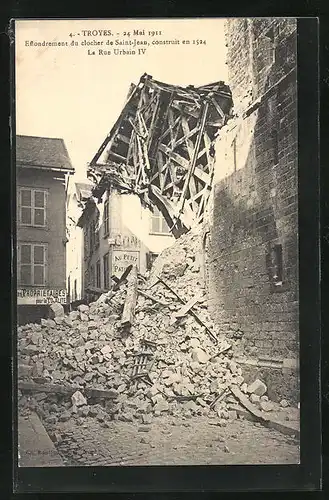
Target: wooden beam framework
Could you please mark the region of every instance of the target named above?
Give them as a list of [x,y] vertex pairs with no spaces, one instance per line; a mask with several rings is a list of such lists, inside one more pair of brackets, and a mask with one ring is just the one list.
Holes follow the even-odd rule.
[[212,185],[214,164],[214,142],[221,127],[225,125],[231,114],[233,104],[230,90],[222,81],[196,88],[191,86],[185,88],[161,83],[145,73],[131,93],[117,121],[89,165],[88,174],[96,183],[93,193],[99,199],[109,184],[124,192],[132,192],[138,194],[144,204],[152,208],[154,204],[163,214],[175,237],[178,237],[194,224],[202,221]]

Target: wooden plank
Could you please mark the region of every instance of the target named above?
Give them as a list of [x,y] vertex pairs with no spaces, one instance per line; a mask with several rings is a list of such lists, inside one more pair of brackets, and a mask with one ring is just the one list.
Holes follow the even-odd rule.
[[[125,283],[127,277],[131,271],[133,267],[132,265],[129,265],[123,272],[119,279],[118,278],[114,279],[115,283],[113,286],[113,291],[117,291],[123,283]],[[111,280],[112,279],[115,277],[111,276]]]
[[176,143],[176,147],[182,144],[187,140],[189,140],[191,144],[191,147],[194,151],[194,143],[191,137],[196,136],[200,129],[200,125],[196,125],[193,129],[189,130],[189,124],[188,120],[185,119],[187,118],[182,118],[182,128],[184,132],[184,136],[179,139]]
[[117,137],[117,139],[127,144],[130,144],[130,139],[122,134],[118,134]]
[[[269,414],[266,421],[260,423],[266,424],[266,427],[274,429],[278,431],[283,434],[298,438],[300,437],[300,431],[298,422],[285,421],[285,422],[276,418]],[[258,420],[252,414],[245,409],[240,406],[241,405],[235,404],[237,405],[230,405],[230,409],[236,411],[238,416],[241,416],[246,419],[253,422]]]
[[181,215],[181,220],[177,220],[176,217],[175,207],[173,203],[161,193],[160,189],[155,185],[152,182],[149,187],[149,196],[152,202],[157,206],[164,216],[169,226],[171,231],[175,238],[178,238],[181,234],[185,233],[188,226],[184,221],[184,219]]
[[232,348],[232,345],[228,345],[221,349],[214,355],[209,359],[212,360],[224,353]]
[[186,315],[190,310],[201,298],[201,296],[200,295],[196,295],[189,301],[178,311],[174,313],[174,316],[178,318],[180,318]]
[[172,128],[176,127],[179,123],[181,119],[181,118],[180,114],[179,116],[175,118],[173,124],[172,122],[172,126],[168,124],[167,128],[164,131],[160,138],[160,143],[164,142],[163,141],[171,131]]
[[106,148],[110,149],[112,144],[121,125],[127,114],[132,102],[135,97],[140,91],[140,87],[138,84],[134,89],[127,102],[121,112],[117,120],[108,135],[105,139],[97,152],[91,161],[89,166],[93,166],[98,160]]
[[208,107],[209,105],[207,100],[203,106],[201,119],[200,124],[200,130],[195,143],[194,152],[193,158],[186,177],[182,191],[181,198],[181,204],[180,211],[183,211],[184,205],[191,178],[194,173],[196,166],[197,157],[199,152],[202,136],[203,135],[206,122],[206,118],[208,113]]
[[[217,343],[218,343],[218,339],[216,337],[211,331],[197,315],[191,308],[189,311],[199,324],[204,327],[207,332],[212,339]],[[166,282],[159,277],[158,276],[156,277],[157,281],[151,285],[153,286],[158,282],[162,283],[179,301],[183,304],[185,305],[186,303]]]
[[230,388],[230,389],[232,393],[241,404],[241,405],[249,411],[258,421],[263,422],[268,422],[269,419],[254,405],[250,402],[249,398],[240,390],[238,386],[234,385],[233,384]]
[[164,302],[147,293],[140,289],[138,289],[138,293],[145,297],[146,298],[153,301],[154,302],[159,304],[163,306],[167,306],[170,304],[166,302]]
[[222,119],[226,118],[225,117],[225,114],[215,99],[213,99],[215,98],[211,99],[211,101],[216,110]]
[[121,321],[121,326],[126,327],[130,327],[133,323],[138,293],[138,278],[137,267],[134,265],[131,271],[127,280],[128,284],[127,285],[127,292],[123,311]]
[[79,391],[88,397],[100,398],[109,399],[116,399],[117,395],[118,395],[116,391],[110,390],[104,390],[85,387],[85,388],[78,387],[72,386],[67,386],[56,384],[40,384],[33,382],[28,382],[18,381],[18,389],[22,391],[27,391],[43,393],[64,394],[72,394],[77,391]]
[[217,403],[224,399],[228,392],[228,388],[224,388],[216,397],[210,405],[210,409],[213,409]]
[[167,146],[163,144],[159,144],[159,150],[166,154],[169,157],[181,166],[187,170],[189,169],[189,161],[182,157],[178,154],[172,151],[172,149]]
[[113,152],[115,151],[110,150],[109,153],[109,158],[113,158],[114,159],[113,161],[117,160],[123,163],[126,163],[127,159],[126,157],[122,156],[117,153]]

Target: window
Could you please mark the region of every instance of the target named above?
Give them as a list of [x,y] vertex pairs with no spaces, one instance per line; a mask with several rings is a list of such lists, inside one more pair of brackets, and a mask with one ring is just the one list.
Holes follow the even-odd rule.
[[99,247],[99,229],[95,228],[95,248]]
[[95,267],[92,265],[90,268],[90,284],[91,286],[95,286]]
[[104,204],[104,212],[103,216],[104,230],[104,237],[107,237],[109,234],[109,199],[107,198]]
[[103,264],[104,282],[104,288],[107,289],[109,288],[109,254],[105,254],[103,258]]
[[157,207],[154,207],[153,213],[151,215],[151,233],[160,234],[170,234],[170,230],[163,216]]
[[19,246],[19,271],[18,276],[20,285],[27,285],[44,286],[46,282],[46,269],[47,265],[46,260],[46,251],[47,247],[46,244],[22,243]]
[[19,220],[22,225],[30,226],[45,227],[46,225],[46,196],[47,192],[45,190],[25,188],[21,188],[19,192]]
[[101,288],[101,266],[100,261],[99,259],[96,263],[96,286],[97,288]]
[[87,259],[88,255],[89,251],[88,253],[88,231],[87,227],[84,227],[83,231],[84,233],[84,259]]
[[149,252],[146,255],[146,266],[147,270],[150,270],[152,266],[154,261],[158,256],[158,254],[157,253]]
[[84,272],[84,289],[85,291],[87,287],[88,289],[89,279],[89,271],[87,267]]
[[89,226],[89,254],[90,256],[93,252],[95,245],[95,222],[93,221],[92,220]]

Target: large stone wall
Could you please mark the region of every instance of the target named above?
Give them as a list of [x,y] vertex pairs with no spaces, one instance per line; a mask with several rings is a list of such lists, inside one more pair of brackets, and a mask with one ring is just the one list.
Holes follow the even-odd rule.
[[[296,21],[292,19],[230,19],[226,26],[226,38],[228,46],[228,56],[229,84],[232,91],[236,115],[221,132],[216,151],[216,169],[208,240],[207,244],[209,303],[213,316],[226,335],[241,336],[242,354],[261,368],[263,362],[268,368],[273,362],[273,369],[282,372],[283,363],[293,359],[295,363],[289,362],[284,375],[292,376],[294,382],[280,383],[280,392],[291,397],[296,388],[298,357],[298,190],[297,153],[297,88],[295,71],[296,65]],[[267,378],[266,369],[262,376]]]

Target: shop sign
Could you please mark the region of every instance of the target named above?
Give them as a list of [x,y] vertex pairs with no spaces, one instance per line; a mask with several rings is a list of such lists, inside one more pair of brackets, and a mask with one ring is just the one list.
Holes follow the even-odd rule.
[[120,277],[126,268],[130,265],[135,265],[139,266],[139,252],[113,250],[112,255],[112,274],[118,277]]
[[57,302],[57,303],[66,304],[67,300],[67,293],[65,289],[58,289],[36,288],[33,287],[29,288],[21,288],[17,290],[17,305],[48,305]]

